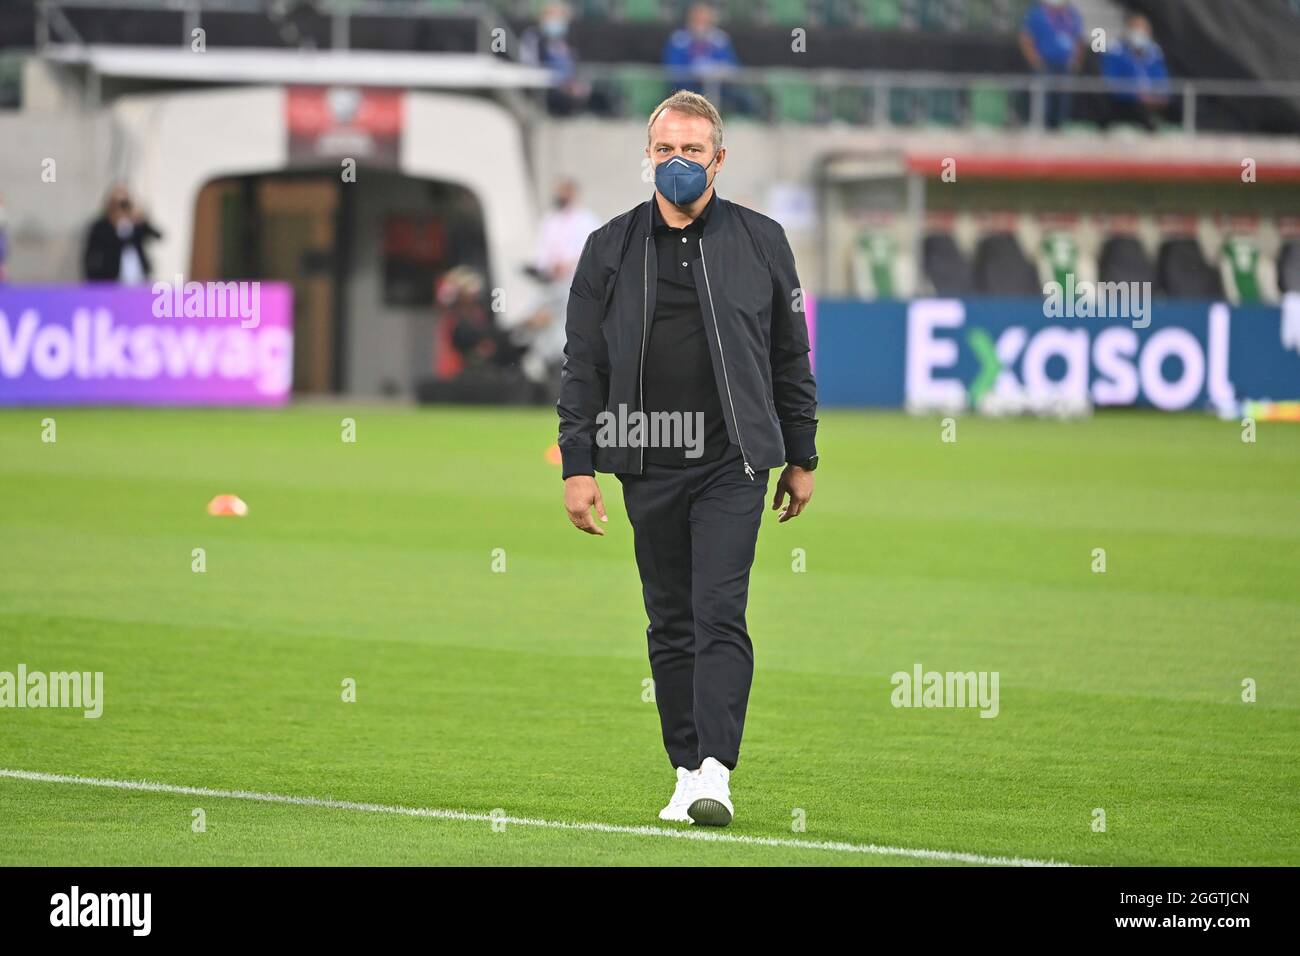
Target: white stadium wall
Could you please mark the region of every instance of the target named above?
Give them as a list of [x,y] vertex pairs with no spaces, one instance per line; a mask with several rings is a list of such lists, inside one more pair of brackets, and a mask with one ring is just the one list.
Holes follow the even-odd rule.
[[112,115],[127,135],[126,180],[163,236],[152,248],[154,278],[164,279],[189,272],[196,200],[204,184],[221,177],[278,171],[288,168],[283,88],[249,88],[138,95],[120,98],[112,107]]

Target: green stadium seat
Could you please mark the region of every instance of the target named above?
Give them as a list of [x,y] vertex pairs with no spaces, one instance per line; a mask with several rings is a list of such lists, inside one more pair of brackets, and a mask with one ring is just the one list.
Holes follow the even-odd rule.
[[971,0],[960,9],[960,21],[957,25],[964,29],[979,32],[993,32],[1005,29],[1005,25],[999,23],[999,19],[996,0]]
[[888,97],[888,117],[891,124],[901,126],[909,126],[916,125],[921,106],[918,92],[908,89],[894,88],[889,90]]
[[650,21],[658,21],[664,19],[664,6],[657,0],[618,0],[616,7],[616,14],[624,20],[645,22]]
[[[713,4],[719,11],[721,25],[725,27],[729,25],[749,22],[755,20],[758,12],[755,0],[722,0],[722,2]],[[684,21],[685,11],[684,9],[679,20]]]
[[871,27],[879,29],[900,29],[903,24],[903,12],[900,0],[862,0],[866,23]]
[[961,104],[959,91],[951,89],[927,90],[923,96],[925,121],[930,125],[949,127],[959,125],[962,117]]
[[812,12],[808,0],[765,0],[765,9],[768,20],[776,24],[792,26],[808,26],[812,19]]
[[648,116],[661,101],[668,95],[668,87],[661,75],[657,71],[634,67],[624,67],[617,70],[612,79],[612,84],[622,102],[624,115],[637,116]]
[[949,0],[919,0],[918,20],[921,29],[930,31],[952,30],[954,18],[954,9],[950,4]]
[[[575,17],[584,18],[609,18],[616,0],[571,0],[570,5]],[[534,0],[538,13],[551,0]]]
[[858,0],[823,0],[820,6],[820,22],[827,27],[858,27],[864,24],[865,17]]
[[773,105],[773,120],[780,122],[811,123],[817,119],[817,87],[811,82],[804,79],[797,73],[770,74],[767,81],[767,89]]
[[1007,125],[1010,112],[1008,94],[1003,88],[986,86],[976,86],[970,92],[970,112],[972,123],[977,126],[1002,128]]
[[834,90],[831,96],[831,116],[836,120],[856,125],[864,124],[867,120],[869,103],[866,91],[856,87],[839,87]]

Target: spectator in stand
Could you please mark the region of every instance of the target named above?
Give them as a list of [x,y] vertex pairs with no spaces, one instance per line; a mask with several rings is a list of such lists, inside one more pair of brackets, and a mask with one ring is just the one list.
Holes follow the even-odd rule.
[[547,69],[553,77],[554,85],[546,91],[546,103],[550,115],[565,116],[581,112],[589,105],[595,106],[592,85],[576,76],[578,56],[568,37],[571,14],[569,7],[563,2],[548,3],[541,9],[537,24],[526,29],[520,40],[520,58],[522,62]]
[[150,263],[145,247],[145,243],[161,237],[161,233],[152,226],[143,213],[133,202],[125,184],[118,183],[110,190],[103,215],[92,223],[88,231],[83,261],[85,280],[92,282],[114,282],[124,285],[140,285],[149,282]]
[[[1078,9],[1068,0],[1040,0],[1029,9],[1023,22],[1019,37],[1021,51],[1036,75],[1044,77],[1068,77],[1077,75],[1083,63],[1084,49],[1084,20]],[[1049,90],[1046,94],[1045,126],[1054,130],[1070,118],[1071,93],[1064,90]]]
[[1153,130],[1164,116],[1169,105],[1169,75],[1162,50],[1153,38],[1149,20],[1141,14],[1130,14],[1125,21],[1125,37],[1118,47],[1107,52],[1101,58],[1102,73],[1112,87],[1105,122],[1107,126],[1113,123],[1133,123]]
[[[757,105],[751,93],[733,83],[722,83],[722,78],[733,72],[740,64],[729,35],[717,25],[718,16],[714,7],[707,3],[695,3],[688,9],[685,26],[674,31],[665,44],[661,62],[672,71],[674,88],[691,90],[720,97],[723,111],[729,110],[751,115],[757,112]],[[716,93],[706,90],[705,86],[717,86]]]

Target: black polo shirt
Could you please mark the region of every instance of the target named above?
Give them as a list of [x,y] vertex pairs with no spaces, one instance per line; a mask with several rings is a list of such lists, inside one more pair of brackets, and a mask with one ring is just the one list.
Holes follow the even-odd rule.
[[[683,228],[670,227],[661,216],[657,200],[652,201],[653,231],[658,264],[655,307],[643,368],[644,412],[676,412],[692,416],[692,429],[697,421],[694,414],[703,412],[703,453],[697,458],[686,457],[686,447],[645,447],[645,461],[661,465],[688,466],[715,461],[725,453],[730,445],[707,338],[713,334],[712,318],[705,315],[691,266],[700,256],[700,237],[705,223],[717,200],[715,192],[699,216]],[[699,442],[698,433],[693,432],[693,441]]]

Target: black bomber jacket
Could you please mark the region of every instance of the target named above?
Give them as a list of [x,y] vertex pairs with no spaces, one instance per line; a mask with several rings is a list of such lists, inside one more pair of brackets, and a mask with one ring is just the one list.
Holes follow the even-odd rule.
[[[809,360],[809,339],[794,258],[782,227],[772,219],[719,197],[704,226],[693,271],[729,440],[740,448],[747,474],[816,456],[816,387]],[[601,445],[597,440],[599,413],[641,410],[642,368],[655,308],[657,261],[652,233],[652,198],[590,233],[580,258],[568,297],[565,354],[557,410],[564,477],[602,472],[641,474],[644,467],[644,448]]]

